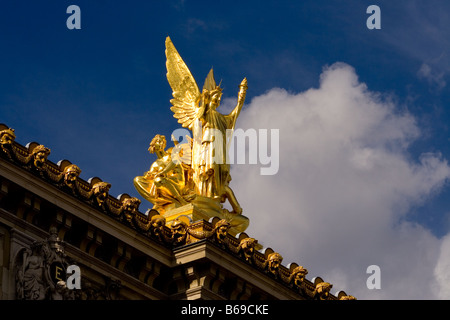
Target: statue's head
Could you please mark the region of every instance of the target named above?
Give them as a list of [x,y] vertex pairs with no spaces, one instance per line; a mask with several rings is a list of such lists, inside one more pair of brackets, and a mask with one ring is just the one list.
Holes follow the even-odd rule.
[[210,92],[210,101],[209,105],[214,111],[220,104],[222,94],[222,90],[218,85],[215,89]]
[[101,206],[107,199],[109,195],[109,191],[111,186],[109,183],[100,181],[100,182],[95,183],[92,188],[93,194],[96,198],[99,205]]
[[166,139],[164,135],[159,135],[158,133],[152,140],[148,149],[148,150],[150,153],[154,153],[159,151],[163,151],[166,147]]
[[258,241],[256,239],[248,237],[249,238],[245,238],[240,241],[239,247],[242,251],[246,260],[249,261],[253,256],[255,249],[255,247]]
[[224,241],[226,239],[228,232],[228,231],[231,227],[231,225],[227,220],[223,219],[219,221],[218,221],[215,226],[216,230],[216,239],[220,242]]
[[0,144],[3,145],[11,145],[13,141],[14,141],[16,136],[15,137],[14,129],[9,128],[1,131],[0,132]]
[[203,103],[213,110],[216,110],[217,108],[220,104],[222,93],[222,88],[219,87],[221,86],[217,86],[213,89],[208,89],[204,88],[202,93]]
[[267,261],[268,270],[273,273],[276,273],[282,262],[283,258],[279,253],[275,252],[270,254],[269,255]]
[[220,86],[220,82],[218,86],[215,81],[214,76],[213,69],[211,69],[207,76],[206,80],[205,78],[205,83],[203,87],[203,93],[202,91],[204,101],[207,105],[208,104],[210,109],[214,110],[219,106],[222,94],[222,89]]
[[49,149],[42,145],[38,145],[33,149],[32,154],[34,158],[34,163],[35,167],[40,168],[42,168],[47,159],[47,158],[50,153],[50,149]]
[[122,207],[123,213],[128,222],[132,222],[131,221],[134,216],[138,211],[139,206],[141,202],[140,200],[134,197],[129,197],[131,198],[126,198],[122,200]]
[[299,287],[304,281],[306,276],[307,273],[308,275],[308,270],[303,267],[303,266],[299,266],[295,268],[294,269],[291,274],[290,279],[294,284],[295,285]]
[[172,237],[174,241],[175,244],[181,244],[186,240],[187,234],[187,224],[184,222],[180,220],[176,219],[172,224],[170,227],[172,232]]
[[67,186],[71,187],[75,185],[75,182],[79,176],[81,172],[81,170],[77,165],[71,164],[67,166],[64,171],[64,182],[65,182]]
[[327,300],[329,296],[331,288],[333,287],[333,285],[327,282],[321,282],[316,284],[316,288],[314,292],[314,295],[319,298],[317,299],[323,300]]
[[152,227],[156,229],[160,229],[164,227],[166,224],[166,220],[164,216],[158,215],[156,215],[152,217],[151,220]]

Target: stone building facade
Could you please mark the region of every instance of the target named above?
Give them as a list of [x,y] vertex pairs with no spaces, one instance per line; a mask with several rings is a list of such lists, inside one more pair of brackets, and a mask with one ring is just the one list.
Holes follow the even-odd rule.
[[15,142],[15,131],[4,125],[0,125],[0,300],[239,300],[322,300],[355,299],[342,291],[334,295],[330,291],[332,285],[317,277],[311,280],[307,279],[307,269],[294,263],[285,266],[281,255],[269,248],[262,250],[257,240],[244,233],[234,236],[228,233],[230,226],[227,221],[219,219],[192,221],[182,215],[170,223],[154,209],[144,213],[139,211],[140,200],[125,194],[115,197],[109,194],[110,184],[95,178],[86,181],[80,178],[80,168],[66,160],[55,163],[49,160],[50,149],[36,143],[23,146]]

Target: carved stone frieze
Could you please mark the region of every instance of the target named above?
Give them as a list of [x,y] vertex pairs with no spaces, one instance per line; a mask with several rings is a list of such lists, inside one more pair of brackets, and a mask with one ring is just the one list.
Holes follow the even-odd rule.
[[75,295],[73,290],[68,290],[66,283],[66,271],[68,266],[75,263],[66,256],[64,249],[64,243],[58,238],[56,229],[52,228],[49,238],[44,241],[36,241],[31,244],[30,248],[24,248],[20,250],[16,260],[16,291],[17,299],[32,300],[67,300],[74,299]]

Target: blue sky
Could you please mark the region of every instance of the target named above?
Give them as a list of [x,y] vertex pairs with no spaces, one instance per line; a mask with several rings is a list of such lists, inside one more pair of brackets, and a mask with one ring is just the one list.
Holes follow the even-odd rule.
[[[138,196],[132,184],[133,177],[143,174],[154,159],[146,150],[151,139],[157,132],[168,136],[178,125],[170,110],[171,90],[166,79],[164,44],[166,36],[170,36],[200,86],[212,66],[217,80],[221,80],[225,98],[235,98],[242,78],[247,77],[249,85],[244,113],[254,98],[262,97],[275,88],[281,88],[291,95],[296,95],[319,87],[326,68],[338,62],[351,66],[360,83],[383,101],[389,101],[395,106],[390,117],[406,113],[411,116],[420,133],[411,138],[402,153],[411,165],[419,164],[421,155],[432,153],[445,164],[450,157],[450,94],[448,87],[450,68],[450,4],[446,1],[221,1],[208,2],[196,1],[8,1],[2,3],[0,14],[1,59],[0,64],[0,122],[16,129],[17,141],[22,145],[35,140],[51,149],[50,161],[69,160],[82,168],[82,178],[98,177],[112,184],[110,193],[115,196],[123,193]],[[414,201],[399,219],[417,223],[439,240],[444,238],[450,230],[450,188],[446,175],[418,201]],[[81,30],[70,30],[66,27],[67,7],[73,3],[81,8]],[[367,7],[376,3],[381,9],[381,30],[371,30],[366,27]],[[282,114],[284,108],[275,104],[272,108]],[[251,220],[259,218],[253,213],[246,211]],[[238,120],[237,126],[247,128],[246,123]],[[145,211],[151,204],[142,203],[141,210]]]

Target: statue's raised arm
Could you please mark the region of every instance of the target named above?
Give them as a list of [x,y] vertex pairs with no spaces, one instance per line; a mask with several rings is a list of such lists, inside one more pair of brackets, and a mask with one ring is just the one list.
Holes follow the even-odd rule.
[[244,104],[245,101],[246,93],[248,86],[247,82],[248,83],[246,78],[244,78],[240,84],[239,87],[238,97],[238,101],[236,106],[232,112],[227,116],[230,120],[230,124],[229,129],[234,129],[236,121]]

